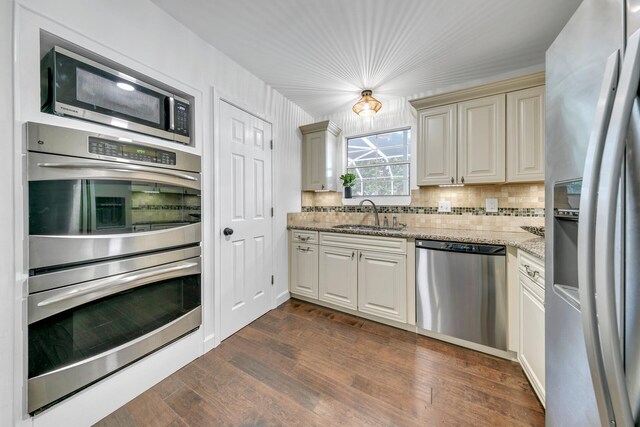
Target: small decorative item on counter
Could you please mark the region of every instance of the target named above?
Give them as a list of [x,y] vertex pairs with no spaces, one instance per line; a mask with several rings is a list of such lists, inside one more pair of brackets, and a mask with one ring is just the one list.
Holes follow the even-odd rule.
[[342,181],[342,185],[343,185],[345,190],[344,193],[344,197],[347,198],[352,198],[352,188],[355,184],[356,175],[349,173],[345,173],[347,174],[344,174],[339,177]]

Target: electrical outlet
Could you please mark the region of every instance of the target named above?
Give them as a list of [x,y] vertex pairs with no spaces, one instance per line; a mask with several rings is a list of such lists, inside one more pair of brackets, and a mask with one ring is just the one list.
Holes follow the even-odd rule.
[[451,201],[443,200],[442,200],[438,202],[438,212],[446,213],[450,213],[451,211]]
[[494,198],[487,198],[486,201],[486,212],[490,213],[494,213],[498,212],[498,199]]

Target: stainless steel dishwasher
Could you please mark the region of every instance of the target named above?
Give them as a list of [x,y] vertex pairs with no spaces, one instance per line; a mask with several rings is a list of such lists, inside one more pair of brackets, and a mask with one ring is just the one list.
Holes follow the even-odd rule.
[[501,350],[507,350],[507,299],[506,276],[506,250],[504,246],[473,244],[426,240],[416,240],[416,276],[417,326],[423,329]]

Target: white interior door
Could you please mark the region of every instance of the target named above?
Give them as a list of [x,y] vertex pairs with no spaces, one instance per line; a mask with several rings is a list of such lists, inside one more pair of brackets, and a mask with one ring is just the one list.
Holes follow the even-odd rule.
[[272,198],[271,124],[222,101],[220,105],[220,137],[221,247],[221,340],[226,338],[268,311],[271,299],[272,253],[272,219],[271,214]]

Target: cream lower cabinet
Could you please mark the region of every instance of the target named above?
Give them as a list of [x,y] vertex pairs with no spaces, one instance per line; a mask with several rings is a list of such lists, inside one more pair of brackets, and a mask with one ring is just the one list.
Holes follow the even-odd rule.
[[519,276],[520,288],[519,349],[518,358],[536,393],[544,406],[545,400],[545,317],[544,294],[544,271],[539,261],[534,260],[531,256],[520,251],[520,272]]
[[[290,290],[293,295],[315,299],[320,303],[324,303],[396,322],[407,323],[407,239],[335,233],[319,233],[294,230],[291,235],[290,258]],[[308,242],[320,242],[317,246]],[[318,263],[314,265],[314,254]]]
[[291,270],[290,283],[290,288],[291,292],[313,298],[318,298],[318,260],[318,245],[294,244],[292,246],[290,272]]
[[320,246],[319,253],[319,291],[318,300],[325,301],[343,307],[355,310],[357,309],[358,283],[358,266],[357,259],[358,251],[354,249]]
[[360,251],[358,258],[358,311],[402,322],[406,322],[406,294],[407,290],[406,281],[406,255],[389,254],[367,251]]

